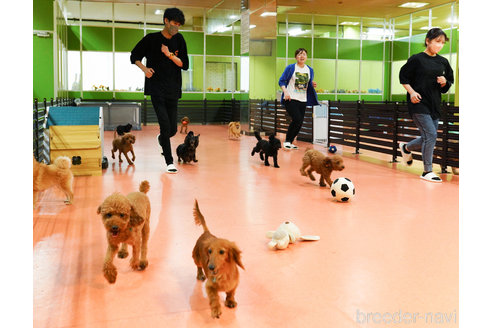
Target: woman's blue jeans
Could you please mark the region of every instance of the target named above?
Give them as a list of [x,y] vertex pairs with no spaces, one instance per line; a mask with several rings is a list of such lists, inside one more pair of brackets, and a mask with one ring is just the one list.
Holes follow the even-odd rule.
[[437,132],[439,121],[438,119],[433,119],[429,114],[415,113],[411,115],[414,122],[419,130],[421,136],[409,142],[406,146],[409,151],[420,151],[422,154],[422,158],[424,165],[424,171],[427,172],[432,171],[432,165],[434,148],[436,143],[437,136]]

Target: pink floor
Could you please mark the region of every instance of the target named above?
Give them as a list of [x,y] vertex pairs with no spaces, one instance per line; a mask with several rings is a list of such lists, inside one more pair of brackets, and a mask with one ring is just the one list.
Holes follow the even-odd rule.
[[[157,126],[148,126],[136,132],[135,165],[120,164],[111,159],[110,146],[113,132],[105,132],[105,154],[109,160],[109,168],[99,177],[74,177],[74,205],[64,206],[62,193],[54,188],[42,194],[33,219],[34,327],[310,327],[398,327],[407,324],[411,327],[458,327],[458,203],[459,177],[448,175],[440,185],[426,182],[399,165],[377,164],[349,154],[344,155],[346,170],[333,173],[332,177],[349,177],[356,186],[356,197],[349,203],[336,203],[327,189],[300,175],[301,158],[308,143],[298,142],[299,150],[279,151],[279,169],[262,165],[258,155],[249,155],[257,139],[243,135],[240,140],[228,140],[226,126],[192,126],[191,130],[201,134],[197,152],[198,164],[178,164],[179,174],[173,175],[164,174],[164,162],[156,142]],[[131,271],[128,259],[114,259],[119,272],[115,285],[111,285],[103,278],[102,265],[106,249],[105,231],[96,209],[105,197],[116,190],[125,193],[136,190],[143,179],[150,181],[149,196],[152,206],[148,259],[149,267],[143,272]],[[236,293],[237,309],[224,308],[220,319],[212,319],[203,283],[196,280],[196,268],[190,254],[203,228],[194,225],[192,210],[195,197],[212,233],[236,242],[242,251],[244,270]],[[276,229],[283,220],[291,220],[306,234],[320,235],[320,241],[291,244],[286,250],[275,251],[268,249],[265,232]],[[179,133],[172,139],[173,149],[185,138]],[[313,146],[325,153],[325,147]],[[222,306],[225,295],[221,294]]]

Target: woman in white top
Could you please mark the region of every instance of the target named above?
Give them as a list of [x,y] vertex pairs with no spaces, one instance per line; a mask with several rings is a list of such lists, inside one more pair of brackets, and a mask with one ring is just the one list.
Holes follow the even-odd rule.
[[292,119],[287,132],[284,144],[284,148],[289,149],[297,149],[298,147],[292,144],[301,129],[304,117],[306,106],[313,106],[319,104],[315,90],[316,84],[313,80],[314,73],[313,69],[306,64],[307,56],[307,51],[303,48],[298,48],[295,52],[296,63],[287,66],[279,80],[279,85],[283,91],[282,95],[281,102],[285,107]]

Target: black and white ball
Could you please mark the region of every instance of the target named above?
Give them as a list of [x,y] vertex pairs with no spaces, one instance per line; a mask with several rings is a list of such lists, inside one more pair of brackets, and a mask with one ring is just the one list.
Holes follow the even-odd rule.
[[355,196],[355,189],[354,185],[350,179],[342,177],[341,177],[334,180],[331,186],[331,190],[330,190],[332,195],[337,201],[342,202],[347,202]]

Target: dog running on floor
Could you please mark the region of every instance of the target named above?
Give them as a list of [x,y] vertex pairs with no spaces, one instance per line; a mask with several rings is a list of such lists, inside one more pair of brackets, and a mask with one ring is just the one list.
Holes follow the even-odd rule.
[[128,256],[127,245],[132,245],[132,257],[130,260],[130,265],[133,270],[143,270],[148,266],[147,253],[147,244],[149,236],[149,225],[151,208],[149,199],[146,194],[150,188],[148,181],[144,180],[140,184],[138,192],[132,192],[125,196],[123,194],[116,192],[107,197],[97,209],[97,214],[100,214],[106,231],[107,241],[108,245],[103,267],[103,274],[109,283],[115,283],[117,275],[117,271],[116,266],[112,263],[117,252],[119,258],[124,258]]
[[[316,180],[312,173],[314,171],[320,174],[319,184],[322,188],[326,186],[325,181],[331,187],[332,183],[331,174],[333,170],[341,171],[345,168],[343,159],[340,155],[326,156],[318,151],[313,149],[307,148],[304,155],[302,159],[302,165],[300,169],[301,175],[305,176],[309,176],[312,181]],[[309,168],[306,173],[306,168],[310,167]]]
[[251,156],[258,152],[260,155],[260,159],[264,161],[265,166],[269,166],[268,158],[269,156],[273,157],[274,163],[274,167],[279,168],[277,160],[278,155],[278,151],[281,147],[280,139],[279,141],[274,135],[270,135],[268,141],[261,138],[259,132],[255,131],[254,133],[256,138],[258,141],[256,145],[251,152]]
[[183,143],[179,145],[176,149],[176,153],[178,158],[178,162],[188,163],[192,161],[197,163],[196,154],[196,149],[199,144],[199,138],[200,134],[194,135],[193,131],[190,131],[185,138]]
[[192,252],[192,256],[197,267],[197,279],[203,281],[207,278],[206,287],[206,291],[208,296],[211,309],[211,316],[214,318],[219,318],[222,312],[218,292],[222,291],[226,293],[225,305],[230,308],[236,307],[237,303],[234,298],[236,289],[239,282],[239,273],[238,266],[245,270],[241,260],[241,252],[235,243],[225,239],[219,238],[210,233],[203,216],[199,209],[197,200],[195,198],[194,215],[195,223],[202,226],[204,231],[197,241]]
[[37,162],[33,155],[33,206],[34,208],[38,199],[39,193],[54,186],[58,186],[65,194],[67,198],[65,201],[66,204],[72,204],[73,196],[72,184],[73,182],[73,174],[70,168],[71,166],[71,162],[69,158],[65,156],[62,156],[55,159],[53,163],[49,165]]
[[[115,152],[119,151],[118,157],[121,164],[123,161],[120,155],[123,153],[129,165],[133,165],[135,160],[135,154],[133,149],[133,145],[136,139],[135,135],[129,133],[125,133],[122,137],[117,136],[117,132],[115,129],[114,138],[112,144],[113,147],[111,151],[113,160],[115,157]],[[129,151],[132,155],[132,160],[130,160],[127,154]]]
[[119,136],[123,136],[126,132],[127,133],[131,132],[132,126],[129,122],[128,124],[124,125],[119,125],[116,127],[116,131]]
[[229,123],[228,128],[229,138],[240,138],[241,134],[241,129],[240,122],[238,121],[234,121]]

